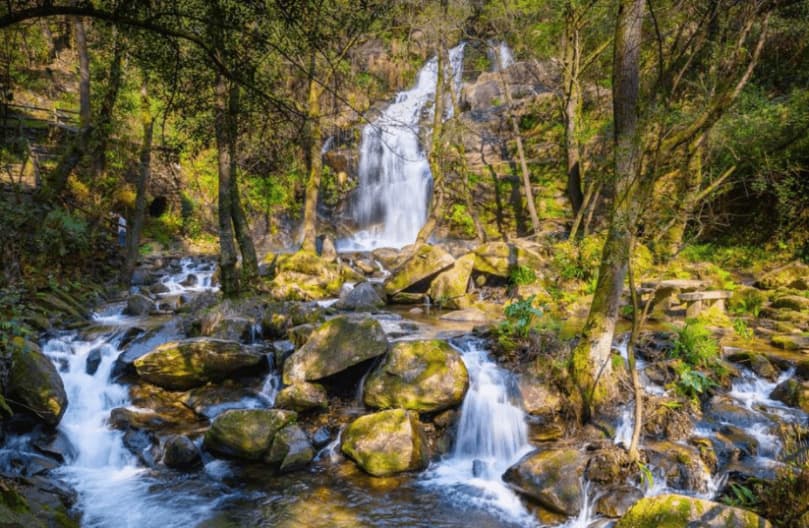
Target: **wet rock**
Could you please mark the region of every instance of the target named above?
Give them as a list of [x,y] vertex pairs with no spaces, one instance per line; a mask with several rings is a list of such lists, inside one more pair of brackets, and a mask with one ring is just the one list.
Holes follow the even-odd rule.
[[96,348],[89,353],[86,359],[85,370],[88,375],[93,376],[97,371],[102,359],[101,348]]
[[462,402],[469,384],[467,369],[459,353],[444,341],[432,340],[428,341],[411,341],[395,343],[383,362],[369,375],[365,383],[364,402],[368,407],[385,408],[401,408],[424,412],[434,412],[458,405]]
[[726,350],[725,353],[725,358],[729,361],[743,365],[747,367],[760,377],[773,381],[777,379],[779,375],[779,371],[770,361],[766,356],[740,349]]
[[292,410],[297,412],[301,412],[313,409],[326,409],[328,406],[328,397],[325,389],[322,385],[314,383],[299,382],[286,387],[279,392],[275,401],[275,406],[279,408]]
[[468,308],[471,304],[469,299],[466,295],[468,285],[475,260],[475,256],[472,252],[456,260],[453,266],[449,269],[439,274],[431,283],[428,293],[433,303],[449,309],[459,309]]
[[430,279],[453,265],[454,260],[450,254],[438,247],[425,244],[417,249],[415,253],[397,269],[393,273],[391,277],[385,284],[385,291],[390,295],[406,290],[417,288],[422,292],[426,292],[428,285],[424,284]]
[[227,409],[244,407],[244,402],[252,401],[257,403],[261,401],[257,395],[260,386],[247,387],[243,380],[226,380],[222,383],[216,384],[208,384],[189,390],[180,397],[179,401],[199,415],[211,419]]
[[649,464],[657,468],[662,472],[668,486],[678,489],[699,492],[705,492],[707,488],[707,480],[710,475],[710,471],[702,459],[698,450],[694,447],[666,441],[648,442],[643,446],[643,450],[646,455]]
[[372,284],[368,282],[362,282],[346,293],[342,295],[337,303],[334,306],[342,310],[363,311],[372,311],[385,306],[385,301],[381,298]]
[[649,526],[664,527],[676,527],[697,526],[707,528],[767,528],[772,527],[770,523],[753,512],[698,498],[672,494],[665,494],[641,499],[618,521],[615,528],[636,528]]
[[147,315],[157,310],[157,307],[155,302],[144,295],[140,294],[132,294],[127,300],[127,304],[123,314],[127,315],[138,316]]
[[636,466],[629,457],[624,449],[615,445],[610,445],[599,450],[589,458],[585,473],[587,479],[591,482],[606,485],[627,481],[629,476],[636,471]]
[[378,248],[371,253],[374,259],[380,262],[385,269],[392,270],[398,268],[409,256],[409,251],[404,248],[401,250],[390,248]]
[[219,311],[213,311],[203,316],[200,322],[200,330],[199,335],[205,337],[210,337],[232,341],[243,342],[247,342],[251,341],[254,324],[254,321],[245,317],[235,316],[225,316]]
[[12,358],[6,390],[6,398],[20,405],[17,411],[28,414],[32,414],[48,425],[55,426],[59,423],[68,405],[68,401],[62,380],[53,363],[44,355],[36,344],[26,341],[20,341],[19,346],[12,347]]
[[541,256],[533,250],[523,246],[504,242],[490,242],[477,247],[473,252],[475,256],[474,270],[480,272],[506,279],[510,277],[512,271],[518,267],[525,267],[532,270],[539,270],[545,265]]
[[523,409],[529,414],[533,416],[539,416],[551,418],[561,411],[563,404],[562,397],[559,391],[541,375],[532,368],[525,372],[519,375],[517,382],[522,402]]
[[[677,441],[685,439],[690,435],[694,425],[691,417],[692,411],[689,406],[680,401],[666,397],[649,397],[644,399],[643,426],[643,436],[659,440],[666,439]],[[727,402],[731,409],[736,409],[732,402]]]
[[170,436],[165,442],[163,450],[163,463],[168,467],[175,469],[189,469],[199,465],[201,459],[199,450],[192,440],[185,436]]
[[78,455],[78,450],[70,441],[68,437],[61,431],[57,430],[33,441],[32,444],[37,451],[58,461],[64,463],[74,460]]
[[273,350],[274,364],[278,369],[286,360],[295,350],[295,346],[290,340],[280,340],[272,342]]
[[560,448],[533,452],[527,455],[505,472],[503,479],[510,487],[535,501],[541,506],[553,512],[571,516],[578,513],[583,503],[583,491],[581,485],[581,479],[587,460],[586,456],[578,450],[569,448]]
[[158,280],[158,276],[154,273],[152,269],[146,268],[136,268],[133,272],[131,282],[132,286],[149,286],[154,284]]
[[791,378],[779,384],[773,391],[769,397],[775,400],[780,401],[789,406],[799,408],[805,412],[809,413],[809,381],[802,381],[796,378]]
[[30,528],[49,528],[53,527],[68,528],[79,528],[80,524],[79,514],[71,509],[77,497],[64,486],[50,477],[28,477],[18,476],[10,477],[4,476],[0,482],[0,494],[2,498],[0,502],[0,521],[2,525],[11,528],[25,527]]
[[303,430],[297,425],[291,424],[280,430],[274,437],[270,449],[264,457],[264,461],[271,464],[278,464],[281,472],[288,472],[303,468],[313,459],[315,454],[312,446]]
[[270,448],[274,437],[278,431],[288,424],[295,421],[297,416],[296,412],[271,409],[250,409],[248,410],[229,410],[217,416],[206,433],[204,439],[204,447],[208,450],[223,456],[239,458],[250,460],[260,460]]
[[331,319],[315,330],[303,346],[289,357],[284,365],[283,380],[285,384],[290,385],[297,381],[316,381],[383,354],[388,350],[388,341],[379,322],[370,318],[357,320],[342,316]]
[[715,422],[722,423],[732,423],[742,427],[748,427],[757,422],[758,418],[755,412],[739,406],[733,399],[722,395],[718,395],[711,398],[705,407],[705,416]]
[[649,362],[654,362],[664,360],[670,357],[674,347],[675,335],[669,332],[644,332],[640,337],[635,348],[636,353],[638,357]]
[[731,445],[736,454],[733,458],[737,459],[743,456],[751,457],[757,455],[759,450],[759,441],[753,436],[749,434],[744,430],[738,427],[730,425],[723,425],[719,430],[717,434],[718,439]]
[[144,380],[164,388],[175,390],[183,390],[199,386],[211,381],[219,381],[237,374],[240,370],[250,368],[255,369],[266,362],[264,355],[242,347],[238,342],[207,338],[194,338],[185,340],[169,342],[158,346],[151,351],[135,360],[134,365],[138,375]]
[[415,293],[399,292],[389,297],[389,302],[393,304],[411,305],[418,304],[426,304],[428,298],[425,294],[421,293]]
[[327,445],[331,442],[331,433],[328,427],[323,426],[318,428],[312,435],[312,443],[315,448],[321,449]]
[[155,435],[151,432],[146,430],[126,428],[123,435],[122,440],[123,444],[129,451],[135,455],[142,464],[148,467],[155,467],[155,452],[156,442]]
[[184,280],[180,282],[180,285],[188,288],[191,287],[196,287],[199,283],[199,279],[197,275],[193,273],[189,273]]
[[595,507],[595,512],[600,515],[611,518],[617,518],[623,516],[630,508],[634,504],[644,496],[643,492],[637,488],[630,486],[618,486],[609,489],[608,491],[598,497]]
[[787,350],[809,350],[809,337],[799,334],[787,334],[785,335],[776,335],[771,338],[771,343],[775,346]]
[[167,285],[161,282],[158,282],[148,288],[148,290],[152,295],[156,295],[168,293],[170,289]]
[[474,459],[472,466],[472,472],[474,477],[479,478],[485,477],[488,471],[488,466],[486,462],[479,459]]
[[351,423],[344,431],[341,449],[344,454],[353,460],[365,471],[374,476],[386,476],[401,472],[427,468],[429,457],[425,435],[417,413],[400,409],[394,409],[363,416]]

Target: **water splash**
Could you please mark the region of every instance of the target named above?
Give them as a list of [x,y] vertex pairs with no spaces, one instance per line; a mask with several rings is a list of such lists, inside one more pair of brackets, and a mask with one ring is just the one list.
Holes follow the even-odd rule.
[[[415,86],[398,94],[394,102],[374,122],[364,126],[360,149],[359,184],[353,210],[354,218],[361,229],[350,238],[337,241],[337,249],[341,251],[371,250],[380,247],[400,248],[414,242],[426,218],[432,180],[428,161],[419,140],[419,126],[425,106],[434,99],[437,75],[437,60],[433,57],[419,72]],[[454,82],[459,83],[462,70],[464,43],[448,50]],[[448,105],[448,114],[452,112],[451,105]]]
[[424,485],[436,488],[457,502],[492,511],[508,522],[516,522],[524,526],[538,526],[537,520],[528,512],[517,495],[502,481],[501,476],[505,470],[533,448],[527,441],[527,428],[523,411],[513,403],[509,393],[510,377],[509,373],[497,366],[488,356],[480,341],[468,339],[454,343],[460,351],[469,373],[470,386],[461,408],[461,415],[454,449],[451,455],[428,470],[423,481]]

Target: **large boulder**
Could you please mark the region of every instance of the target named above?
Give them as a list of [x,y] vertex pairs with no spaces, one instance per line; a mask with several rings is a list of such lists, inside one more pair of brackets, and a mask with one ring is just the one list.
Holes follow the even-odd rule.
[[271,295],[277,300],[294,300],[298,301],[313,300],[337,296],[340,291],[343,281],[341,270],[337,264],[321,257],[312,252],[300,251],[295,253],[280,255],[265,259],[265,263],[270,260],[270,266],[275,274],[271,284]]
[[290,424],[283,428],[275,435],[270,449],[264,457],[264,461],[271,464],[278,464],[281,472],[287,472],[302,468],[314,458],[314,450],[305,433],[297,424]]
[[669,441],[655,441],[646,443],[643,448],[649,464],[657,468],[662,472],[667,484],[673,488],[698,492],[706,492],[710,476],[710,471],[706,464],[701,457],[700,451],[695,447]]
[[461,404],[469,384],[467,370],[459,353],[444,341],[436,340],[427,341],[405,341],[396,343],[391,349],[384,361],[367,378],[364,390],[364,401],[367,406],[380,408],[401,408],[424,412],[434,412]]
[[374,476],[386,476],[401,472],[426,468],[429,458],[426,438],[417,413],[400,409],[393,409],[360,417],[349,425],[344,431],[341,449],[344,454],[356,462],[363,470]]
[[177,341],[172,341],[158,346],[151,351],[135,360],[134,364],[137,374],[147,382],[172,390],[186,390],[213,381],[220,381],[238,373],[242,369],[258,367],[267,360],[264,355],[243,347],[237,342],[225,340],[205,338],[194,338]]
[[809,381],[803,381],[795,377],[786,380],[775,387],[770,396],[774,400],[780,401],[787,405],[799,408],[808,413],[809,413]]
[[385,306],[385,302],[380,296],[372,284],[368,282],[362,282],[349,291],[342,294],[335,307],[343,310],[364,311],[372,311],[381,308]]
[[168,467],[176,469],[187,469],[199,464],[200,460],[200,452],[196,445],[186,436],[176,435],[168,438],[165,442],[163,450],[163,463]]
[[62,380],[53,363],[44,355],[36,344],[26,341],[18,340],[17,346],[12,347],[12,355],[6,394],[7,399],[18,404],[23,411],[32,413],[48,425],[55,426],[59,423],[68,405],[67,397]]
[[767,528],[772,527],[770,523],[753,512],[698,498],[673,494],[666,494],[640,499],[618,522],[615,528],[640,528],[644,527],[667,528],[695,527],[706,528]]
[[765,289],[789,288],[803,290],[809,289],[809,266],[798,261],[794,261],[767,273],[760,277],[754,284],[754,286]]
[[533,270],[540,269],[543,265],[543,260],[541,256],[530,248],[504,242],[491,242],[478,246],[474,251],[475,257],[474,270],[503,278],[509,278],[513,270],[519,267],[523,267]]
[[556,513],[572,516],[579,512],[583,504],[583,493],[581,482],[587,459],[585,455],[578,450],[570,448],[559,448],[529,453],[504,473],[503,479],[510,487],[534,500],[542,507]]
[[157,307],[155,302],[142,294],[132,294],[127,300],[127,304],[123,314],[135,316],[147,315],[152,312],[156,311]]
[[[391,277],[385,284],[385,291],[390,295],[412,288],[425,282],[453,265],[454,259],[449,253],[438,247],[425,244],[418,248],[413,255],[394,271]],[[426,283],[421,291],[427,291]]]
[[260,460],[270,448],[277,432],[287,425],[295,421],[297,417],[296,412],[273,409],[243,409],[241,410],[229,410],[217,416],[206,433],[204,439],[204,447],[208,450],[221,455],[250,460]]
[[290,385],[297,381],[315,381],[337,373],[367,360],[384,354],[388,348],[388,341],[379,322],[371,318],[357,319],[341,316],[329,320],[312,333],[304,345],[287,359],[284,365],[283,380],[285,384]]
[[434,303],[450,309],[461,309],[470,307],[470,300],[466,294],[468,285],[476,257],[474,253],[470,253],[456,260],[453,266],[449,269],[439,274],[433,281],[428,291],[430,297]]
[[319,384],[302,382],[298,382],[282,389],[277,395],[275,402],[275,407],[301,412],[313,409],[325,409],[328,405],[328,397],[325,388]]

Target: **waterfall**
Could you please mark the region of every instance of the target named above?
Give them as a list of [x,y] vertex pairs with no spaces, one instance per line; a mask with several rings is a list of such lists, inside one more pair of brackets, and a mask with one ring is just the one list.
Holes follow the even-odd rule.
[[[434,99],[437,76],[437,59],[433,58],[419,71],[415,86],[398,94],[394,102],[383,111],[381,116],[363,128],[360,150],[359,183],[353,206],[353,216],[360,230],[351,237],[336,242],[339,251],[370,250],[380,247],[400,248],[414,242],[426,218],[432,182],[429,164],[419,140],[419,126],[425,106]],[[452,77],[457,89],[461,81],[464,43],[449,50],[449,55]],[[452,105],[448,105],[447,117],[452,115]]]
[[[118,345],[124,329],[131,327],[138,320],[121,315],[119,307],[97,315],[95,321],[114,328],[111,334],[89,341],[82,340],[75,331],[50,339],[43,344],[43,352],[59,367],[69,403],[59,427],[79,453],[56,471],[78,492],[78,506],[82,513],[82,526],[92,528],[122,527],[127,528],[178,528],[195,525],[207,517],[218,502],[201,495],[190,480],[184,485],[165,478],[161,479],[153,472],[139,465],[137,459],[125,445],[123,432],[111,428],[108,419],[113,408],[130,406],[128,388],[109,380],[116,359],[121,351]],[[205,281],[207,270],[191,265],[190,260],[182,263],[182,274],[194,272]],[[93,374],[87,372],[88,355],[100,351],[101,362]],[[185,291],[178,285],[177,276],[166,280],[172,286],[177,285],[177,292]],[[211,286],[193,286],[194,291],[201,291]]]
[[519,498],[500,478],[504,471],[533,448],[527,442],[527,429],[524,412],[510,400],[509,387],[512,380],[510,374],[495,364],[489,357],[480,340],[468,339],[452,344],[458,348],[469,373],[470,385],[462,405],[455,446],[450,456],[434,466],[427,473],[424,484],[436,488],[449,495],[452,500],[491,511],[502,517],[505,521],[523,526],[537,526],[537,521],[526,509]]

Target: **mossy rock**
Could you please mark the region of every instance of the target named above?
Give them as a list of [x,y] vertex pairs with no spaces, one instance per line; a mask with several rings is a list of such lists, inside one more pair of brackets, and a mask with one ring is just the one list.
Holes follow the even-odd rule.
[[349,425],[344,431],[341,449],[344,454],[353,460],[365,471],[374,476],[381,477],[403,472],[424,469],[428,465],[429,455],[426,436],[416,412],[399,409],[392,409],[360,417]]
[[[393,272],[391,277],[385,284],[385,292],[390,295],[406,290],[435,276],[453,265],[454,259],[449,253],[438,247],[425,244],[417,249],[415,253]],[[425,287],[422,291],[427,291]]]
[[798,261],[793,262],[771,271],[765,274],[755,282],[754,286],[764,289],[776,289],[782,287],[786,287],[801,290],[809,289],[809,266]]
[[275,406],[279,408],[292,410],[297,412],[301,412],[313,409],[326,409],[328,406],[328,398],[326,390],[322,385],[313,383],[299,382],[286,387],[279,392],[275,401]]
[[674,488],[698,492],[703,492],[707,491],[705,476],[710,474],[709,468],[702,459],[700,452],[697,448],[669,441],[658,441],[654,442],[648,442],[644,445],[643,450],[650,464],[662,471],[668,485]]
[[264,355],[243,347],[238,342],[209,338],[194,338],[178,341],[173,341],[160,345],[133,362],[138,375],[147,382],[172,390],[186,390],[213,381],[220,381],[236,374],[242,369],[258,367],[267,361]]
[[774,400],[780,401],[787,405],[794,407],[799,408],[805,412],[809,413],[809,381],[802,381],[797,378],[791,378],[779,384],[773,391],[770,396]]
[[793,310],[799,312],[805,312],[809,310],[809,298],[798,295],[785,295],[777,298],[772,301],[771,306],[777,309],[784,309]]
[[449,269],[439,274],[431,283],[428,293],[434,304],[438,304],[444,308],[453,309],[461,309],[471,307],[471,301],[466,295],[468,285],[476,257],[472,252],[456,260],[453,266]]
[[516,267],[524,267],[535,271],[542,268],[544,264],[542,257],[534,251],[517,245],[504,242],[490,242],[477,247],[474,251],[475,257],[474,270],[483,273],[507,279]]
[[459,353],[444,341],[436,340],[427,341],[405,341],[394,344],[384,361],[367,378],[364,390],[364,401],[367,406],[379,408],[401,408],[423,412],[435,412],[459,405],[463,400],[469,385],[468,372]]
[[329,320],[314,331],[304,345],[287,359],[284,365],[283,380],[288,386],[299,381],[316,381],[340,372],[348,368],[385,353],[388,349],[388,341],[379,322],[371,318],[356,320],[343,315]]
[[342,310],[363,311],[373,311],[385,306],[385,301],[370,282],[361,282],[348,292],[342,294],[335,307]]
[[271,283],[271,296],[278,300],[306,301],[338,296],[344,280],[340,266],[311,252],[302,251],[290,254],[278,255],[274,262],[273,268],[274,276]]
[[272,409],[249,409],[247,410],[232,410],[226,411],[215,418],[204,438],[204,446],[207,450],[224,456],[252,460],[260,460],[270,448],[277,432],[297,419],[297,412]]
[[19,409],[24,412],[32,413],[48,425],[55,426],[59,423],[68,405],[68,401],[62,380],[54,365],[50,359],[44,355],[36,344],[25,341],[12,348],[12,357],[6,394],[7,399],[19,405]]
[[579,512],[583,504],[583,491],[581,482],[587,459],[583,453],[576,449],[563,447],[529,453],[504,473],[503,480],[513,489],[535,501],[544,508],[556,513],[572,516]]
[[771,343],[775,346],[782,349],[790,351],[809,349],[809,337],[798,334],[786,334],[782,335],[776,335],[771,337]]
[[78,513],[69,509],[73,499],[57,486],[52,486],[35,478],[29,479],[25,477],[1,477],[0,482],[0,526],[11,528],[23,527],[28,528],[79,528],[80,524]]
[[278,464],[280,472],[288,472],[303,468],[314,458],[315,452],[304,431],[297,424],[291,424],[286,426],[277,433],[275,435],[270,449],[264,457],[264,461],[270,464]]
[[614,528],[681,528],[688,527],[713,528],[770,528],[771,524],[753,512],[702,499],[674,494],[665,494],[652,497],[647,497],[639,500],[618,522]]

